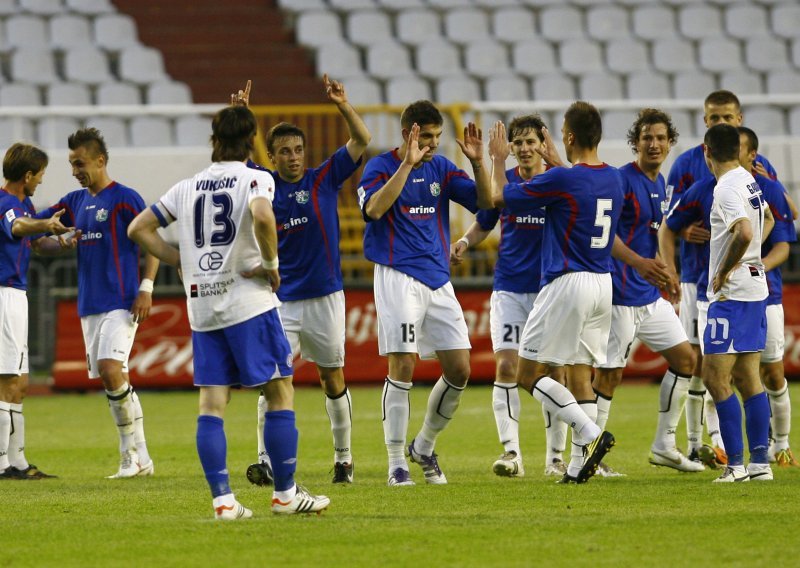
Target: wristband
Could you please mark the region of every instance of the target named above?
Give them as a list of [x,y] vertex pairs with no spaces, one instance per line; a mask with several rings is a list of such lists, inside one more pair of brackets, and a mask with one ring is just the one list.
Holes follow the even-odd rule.
[[468,248],[469,248],[470,244],[468,240],[464,237],[460,237],[462,238],[458,239],[457,243],[464,243],[465,247]]
[[261,264],[264,269],[269,270],[277,270],[279,266],[279,261],[277,256],[273,259],[268,261],[262,258]]
[[139,292],[143,292],[152,294],[154,287],[154,280],[147,278],[143,278],[139,286]]

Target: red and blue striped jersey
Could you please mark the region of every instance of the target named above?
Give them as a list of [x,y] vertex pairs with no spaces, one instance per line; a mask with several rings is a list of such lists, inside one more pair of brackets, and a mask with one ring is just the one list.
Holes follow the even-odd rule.
[[0,189],[0,286],[27,290],[27,273],[29,265],[31,252],[31,237],[16,238],[12,233],[13,222],[19,217],[36,215],[35,209],[31,201],[27,196],[22,202],[14,195],[8,193],[4,189]]

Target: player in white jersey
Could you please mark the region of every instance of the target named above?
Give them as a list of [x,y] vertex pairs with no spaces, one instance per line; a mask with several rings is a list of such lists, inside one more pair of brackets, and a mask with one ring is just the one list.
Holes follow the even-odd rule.
[[[129,236],[158,258],[182,270],[193,342],[195,385],[200,386],[200,412],[197,425],[197,451],[212,493],[215,519],[230,520],[252,517],[252,512],[237,501],[229,486],[223,417],[232,386],[262,387],[268,401],[265,440],[274,470],[273,512],[282,514],[320,512],[329,505],[327,496],[313,496],[294,482],[298,434],[295,423],[291,377],[292,352],[278,316],[274,291],[280,286],[275,220],[271,205],[275,184],[270,174],[247,167],[245,163],[252,150],[257,129],[255,116],[246,107],[236,106],[220,110],[212,120],[213,165],[194,176],[175,185],[157,203],[136,217],[129,230]],[[167,244],[155,230],[178,221],[179,248]]]
[[[762,192],[752,175],[739,164],[740,135],[736,127],[720,124],[708,129],[704,139],[704,154],[708,165],[717,180],[710,219],[711,229],[708,294],[709,304],[707,322],[703,330],[703,380],[715,403],[728,459],[727,467],[716,482],[736,482],[753,480],[772,480],[772,474],[768,459],[769,403],[759,376],[759,361],[766,342],[766,300],[768,292],[761,252],[762,241],[772,228],[773,218],[762,199]],[[742,408],[732,388],[733,383],[743,398],[751,462],[745,468],[742,432]]]

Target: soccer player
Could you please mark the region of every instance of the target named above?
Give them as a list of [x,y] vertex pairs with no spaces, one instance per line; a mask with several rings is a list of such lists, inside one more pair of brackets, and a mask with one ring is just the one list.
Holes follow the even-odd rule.
[[[637,159],[619,169],[624,181],[625,199],[612,253],[614,257],[612,322],[607,351],[607,361],[596,369],[593,385],[597,397],[598,427],[604,428],[609,414],[613,393],[622,380],[623,373],[634,339],[638,338],[652,350],[661,354],[669,365],[660,385],[658,424],[655,440],[651,448],[650,464],[686,471],[703,471],[703,465],[689,460],[676,448],[675,431],[681,416],[695,362],[695,357],[682,326],[670,302],[662,298],[659,288],[646,279],[647,268],[638,268],[644,259],[657,259],[660,266],[667,267],[659,258],[658,231],[667,205],[664,178],[659,171],[678,135],[669,115],[657,109],[642,109],[628,132],[628,141]],[[677,275],[673,279],[661,279],[660,287],[677,296]]]
[[16,143],[7,150],[3,160],[4,185],[0,190],[0,479],[40,479],[56,477],[47,474],[28,462],[25,455],[25,421],[23,413],[23,400],[26,394],[28,382],[28,325],[27,274],[31,251],[46,255],[57,254],[62,248],[56,241],[45,237],[44,232],[62,236],[73,228],[63,226],[60,219],[64,211],[57,212],[47,219],[34,219],[35,211],[31,198],[42,181],[48,162],[48,154],[34,146]]
[[153,280],[158,269],[158,259],[146,255],[143,278],[139,281],[139,247],[127,237],[127,227],[136,215],[145,208],[145,203],[136,191],[112,180],[107,171],[108,151],[101,133],[95,128],[83,128],[68,137],[69,159],[73,175],[83,187],[62,197],[57,204],[40,213],[40,217],[50,217],[55,211],[66,210],[61,221],[75,226],[81,233],[77,243],[78,283],[78,308],[85,344],[89,379],[101,379],[118,432],[121,458],[118,472],[108,477],[114,479],[154,475],[154,465],[146,446],[141,403],[131,385],[128,370],[128,359],[138,324],[148,317],[152,303]]
[[[770,231],[772,217],[762,199],[762,192],[752,175],[739,164],[740,137],[737,128],[727,124],[719,124],[706,131],[704,151],[709,167],[717,180],[710,219],[711,227],[707,322],[703,330],[704,356],[702,370],[703,380],[715,403],[729,463],[724,472],[715,482],[735,482],[753,480],[771,480],[773,476],[768,460],[769,402],[760,379],[758,366],[766,340],[766,299],[768,295],[767,281],[761,257],[762,238]],[[743,398],[751,462],[745,468],[742,434],[742,408],[732,388],[733,383]]]
[[[612,287],[610,273],[611,249],[623,202],[622,179],[617,169],[601,162],[596,153],[602,134],[601,114],[590,104],[579,100],[570,106],[563,117],[562,138],[571,168],[556,167],[524,183],[508,183],[504,165],[509,152],[504,125],[500,121],[492,128],[489,150],[493,163],[492,194],[495,207],[507,207],[512,214],[527,212],[536,207],[546,207],[542,252],[541,288],[521,335],[517,371],[517,382],[543,404],[550,414],[573,427],[571,460],[561,483],[586,482],[595,472],[600,461],[615,443],[613,435],[600,429],[595,423],[597,408],[591,384],[591,365],[604,363],[611,321]],[[569,390],[550,376],[563,372],[563,365],[572,365]],[[549,164],[557,165],[553,159],[545,157]],[[548,153],[555,151],[547,142]]]
[[[334,446],[334,483],[351,483],[353,479],[353,461],[351,452],[352,409],[351,396],[344,379],[345,307],[339,246],[338,198],[342,185],[358,168],[371,136],[364,122],[350,104],[343,84],[324,75],[323,80],[328,99],[337,106],[348,127],[349,140],[317,168],[305,168],[305,134],[300,128],[284,122],[273,127],[268,133],[266,143],[269,158],[276,168],[271,173],[276,185],[273,206],[278,232],[278,247],[282,285],[277,294],[280,301],[280,315],[294,353],[315,364],[325,393],[325,406],[330,420]],[[250,466],[247,471],[248,480],[259,485],[271,484],[271,473],[263,438],[266,399],[262,394],[258,401],[258,440],[259,462]]]
[[[516,380],[520,332],[524,326],[540,288],[542,230],[544,222],[544,208],[537,208],[524,215],[511,214],[508,209],[495,209],[478,211],[476,220],[459,240],[451,245],[451,264],[461,264],[465,250],[484,241],[500,220],[501,234],[490,302],[490,321],[492,342],[496,363],[496,376],[492,396],[492,404],[499,437],[505,451],[493,465],[493,470],[497,475],[515,477],[525,475],[519,437],[520,400]],[[522,183],[545,171],[545,165],[539,152],[544,140],[544,123],[538,114],[515,117],[508,126],[508,140],[511,152],[519,166],[506,171],[507,178],[516,183]],[[546,431],[546,449],[545,474],[563,476],[567,469],[562,457],[566,441],[566,424],[552,419],[543,406]]]
[[[227,450],[223,419],[232,386],[263,387],[268,403],[265,438],[274,471],[273,513],[285,514],[319,512],[329,505],[328,497],[312,495],[294,482],[298,436],[293,408],[292,365],[291,350],[276,309],[278,301],[273,292],[280,286],[276,226],[271,204],[275,184],[269,173],[250,168],[245,163],[253,149],[257,126],[254,114],[245,106],[230,106],[218,112],[212,122],[212,166],[174,185],[158,202],[140,214],[129,227],[129,236],[156,257],[182,270],[193,343],[195,383],[200,389],[200,406],[197,424],[197,449],[212,495],[216,520],[234,520],[252,517],[252,512],[237,501],[230,487],[226,459]],[[156,230],[178,221],[179,249],[166,243]]]
[[470,374],[468,329],[449,278],[449,206],[451,200],[474,212],[492,207],[489,176],[483,165],[483,143],[481,133],[472,122],[464,129],[464,141],[456,140],[472,166],[475,182],[446,158],[436,153],[443,131],[443,117],[430,101],[421,100],[406,106],[401,116],[403,143],[400,147],[372,158],[365,167],[359,190],[359,204],[367,224],[364,236],[365,257],[375,263],[374,291],[378,323],[379,354],[388,357],[388,371],[382,395],[383,426],[388,456],[388,486],[414,485],[404,453],[409,417],[409,395],[417,354],[422,358],[438,358],[443,372],[430,393],[423,427],[407,448],[409,459],[421,466],[427,483],[444,485],[447,481],[434,450],[436,439],[453,417]]
[[[774,217],[775,225],[762,247],[761,256],[765,268],[769,292],[766,309],[767,325],[767,336],[765,348],[761,355],[760,374],[769,398],[771,413],[771,428],[774,444],[770,444],[770,461],[775,461],[779,467],[799,466],[790,448],[789,439],[791,424],[791,403],[783,365],[784,347],[784,312],[782,304],[782,278],[780,266],[787,260],[790,249],[789,243],[798,241],[791,206],[787,198],[787,193],[779,181],[756,174],[755,178]],[[758,148],[758,137],[751,129],[739,126],[740,140],[740,163],[744,169],[751,171]]]

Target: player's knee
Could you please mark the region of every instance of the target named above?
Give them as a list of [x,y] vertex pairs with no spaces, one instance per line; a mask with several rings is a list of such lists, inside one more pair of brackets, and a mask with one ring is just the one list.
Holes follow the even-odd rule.
[[784,369],[782,361],[772,363],[765,363],[761,365],[760,374],[765,387],[772,391],[777,391],[783,389],[785,382],[785,378]]
[[681,375],[688,376],[693,374],[697,366],[697,358],[693,350],[687,346],[687,349],[682,349],[674,354],[670,359],[669,365],[672,370]]
[[98,360],[98,371],[101,379],[106,389],[116,389],[122,386],[125,379],[122,370],[122,362],[109,359]]
[[498,382],[511,383],[515,382],[516,374],[516,366],[513,361],[502,359],[497,361],[496,378]]
[[468,359],[465,363],[460,361],[448,367],[443,373],[448,382],[449,382],[455,386],[461,387],[466,385],[470,376],[470,367]]

